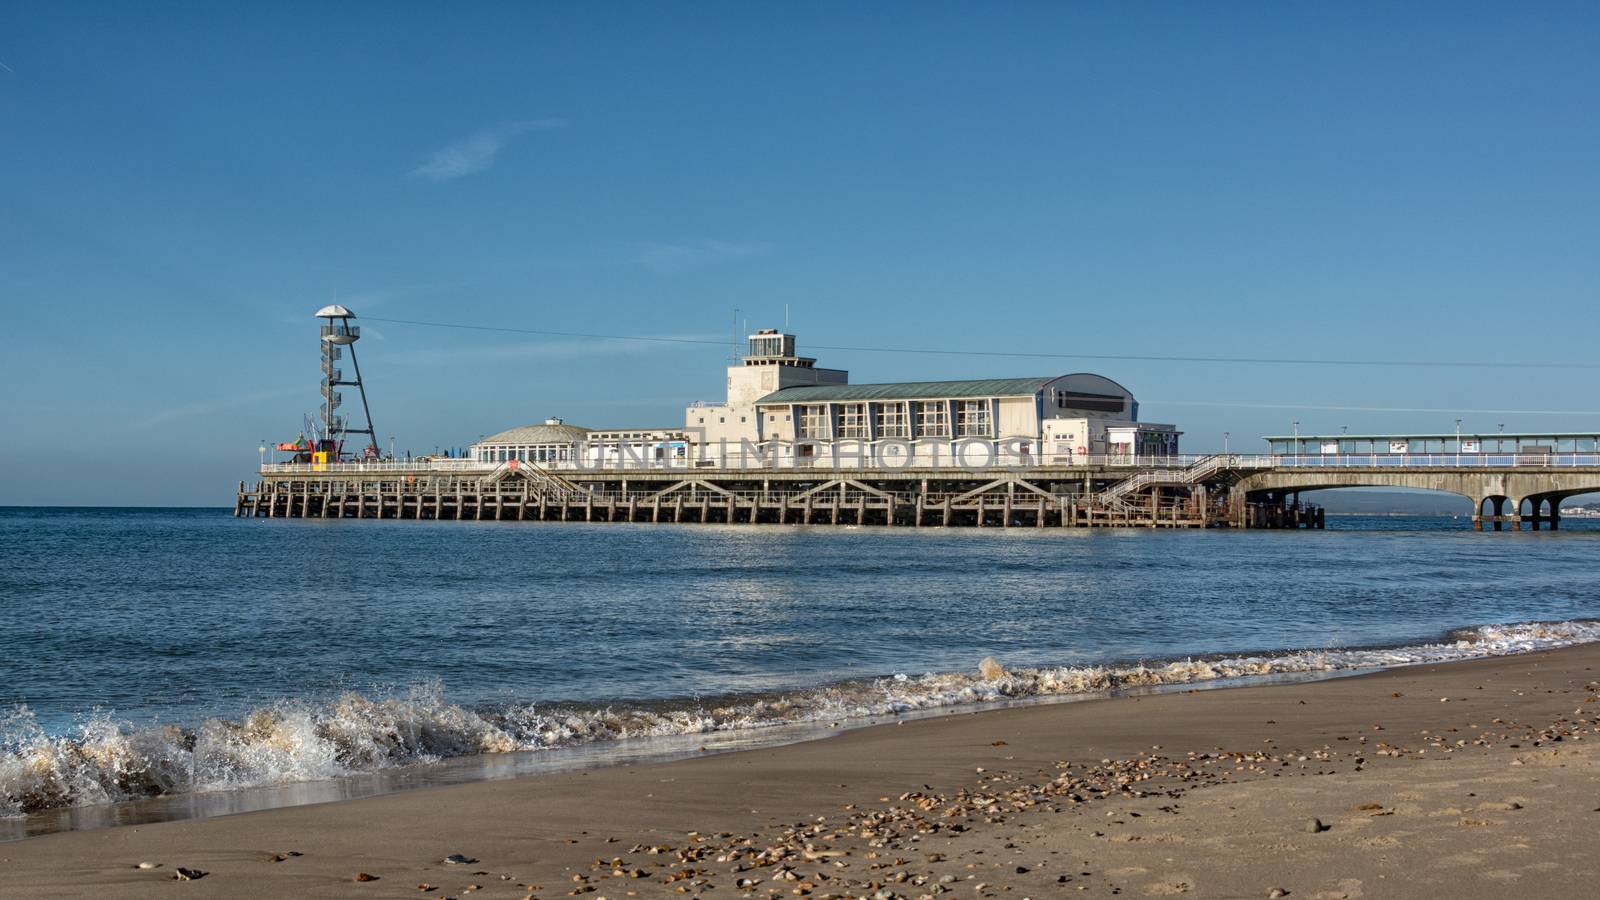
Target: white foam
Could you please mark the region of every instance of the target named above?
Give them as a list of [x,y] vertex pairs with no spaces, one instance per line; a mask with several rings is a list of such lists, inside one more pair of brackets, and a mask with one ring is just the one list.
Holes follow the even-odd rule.
[[444,701],[440,685],[427,685],[391,696],[371,697],[349,692],[328,703],[281,702],[234,720],[211,719],[194,728],[171,726],[135,728],[108,715],[94,716],[70,734],[48,735],[25,706],[0,719],[0,816],[195,791],[223,790],[315,780],[469,755],[543,749],[642,736],[685,735],[811,722],[833,722],[974,704],[1105,692],[1122,688],[1189,684],[1228,679],[1332,672],[1507,655],[1600,641],[1600,621],[1483,626],[1458,632],[1451,641],[1386,649],[1345,649],[1174,661],[1155,665],[1017,668],[986,667],[986,673],[936,673],[833,684],[767,698],[737,700],[719,706],[560,708],[530,704],[478,711]]

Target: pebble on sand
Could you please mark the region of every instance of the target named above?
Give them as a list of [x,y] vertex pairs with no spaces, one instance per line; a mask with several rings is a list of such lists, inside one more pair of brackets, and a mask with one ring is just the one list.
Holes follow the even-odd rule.
[[444,863],[454,865],[470,864],[478,862],[477,858],[472,858],[459,853],[448,855],[443,861]]
[[176,868],[173,876],[174,880],[188,881],[197,880],[206,876],[207,872],[200,870],[183,867]]
[[379,877],[366,872],[358,872],[354,878],[354,881],[359,882],[370,882],[379,880]]
[[158,863],[145,861],[137,864],[136,868],[143,870],[147,870],[157,868],[161,865]]
[[1329,829],[1319,818],[1312,818],[1303,823],[1302,830],[1308,833],[1320,833]]

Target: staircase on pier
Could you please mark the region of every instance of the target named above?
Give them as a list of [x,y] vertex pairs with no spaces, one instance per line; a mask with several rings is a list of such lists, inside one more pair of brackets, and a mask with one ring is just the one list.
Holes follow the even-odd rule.
[[1129,508],[1131,498],[1154,487],[1192,487],[1221,479],[1244,471],[1267,467],[1265,463],[1247,461],[1237,455],[1217,454],[1202,458],[1187,467],[1145,469],[1095,495],[1095,502],[1110,509],[1125,510]]

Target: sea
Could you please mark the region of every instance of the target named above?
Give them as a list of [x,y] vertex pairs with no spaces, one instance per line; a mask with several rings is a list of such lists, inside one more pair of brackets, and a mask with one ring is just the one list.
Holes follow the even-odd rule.
[[874,722],[1130,692],[1334,676],[1398,665],[1510,654],[1600,640],[1599,520],[1566,520],[1558,532],[1474,533],[1465,518],[1329,517],[1326,530],[977,529],[242,519],[218,509],[0,508],[0,841],[71,828],[209,815],[463,781],[795,741]]

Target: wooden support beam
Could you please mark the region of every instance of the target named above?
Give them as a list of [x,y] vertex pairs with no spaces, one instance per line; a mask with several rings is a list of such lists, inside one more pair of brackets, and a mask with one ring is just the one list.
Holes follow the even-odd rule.
[[796,500],[805,499],[809,502],[812,497],[820,492],[826,491],[839,485],[842,480],[835,479],[823,483],[793,496],[792,499]]
[[1007,483],[1007,479],[996,479],[977,488],[968,491],[955,497],[955,502],[962,502],[984,494],[993,489]]
[[890,493],[867,485],[859,481],[852,479],[841,479],[842,484],[856,489],[864,493],[873,495],[886,500],[893,500],[894,495]]
[[688,480],[681,480],[650,495],[650,498],[657,499],[661,498],[693,483]]

